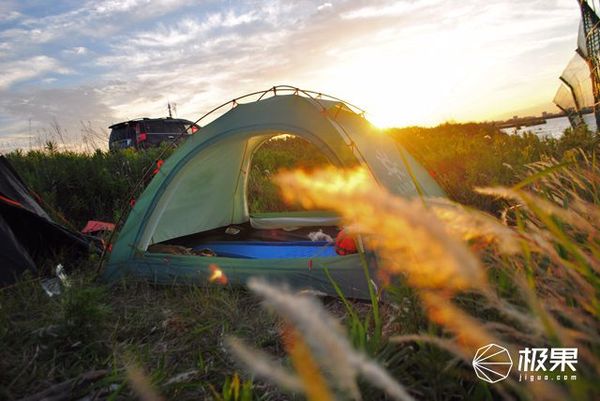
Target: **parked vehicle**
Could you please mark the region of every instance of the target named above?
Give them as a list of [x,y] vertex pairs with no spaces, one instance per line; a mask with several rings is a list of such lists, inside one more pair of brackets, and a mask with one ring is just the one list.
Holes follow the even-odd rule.
[[154,146],[157,146],[166,141],[179,140],[185,140],[188,136],[194,134],[200,127],[187,120],[167,117],[165,118],[144,118],[118,123],[110,126],[111,131],[109,139],[109,149],[112,150],[130,148],[141,149]]

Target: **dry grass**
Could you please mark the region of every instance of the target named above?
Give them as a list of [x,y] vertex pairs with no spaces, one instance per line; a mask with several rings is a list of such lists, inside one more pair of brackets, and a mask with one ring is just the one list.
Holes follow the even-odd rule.
[[[523,385],[510,380],[497,385],[505,395],[528,393],[534,398],[562,399],[593,399],[598,393],[600,329],[598,297],[599,293],[600,247],[598,226],[600,211],[600,168],[584,154],[579,154],[569,163],[560,165],[552,160],[530,165],[531,175],[512,188],[479,189],[480,193],[507,199],[507,210],[501,220],[450,202],[411,200],[396,198],[377,186],[365,170],[342,171],[329,169],[309,174],[302,171],[282,173],[276,179],[288,201],[300,203],[303,207],[333,210],[341,214],[348,229],[363,236],[370,249],[375,249],[382,260],[381,269],[384,278],[400,276],[416,290],[429,321],[443,327],[438,344],[444,344],[464,360],[471,358],[477,348],[492,342],[512,345],[515,349],[526,346],[549,346],[578,347],[580,355],[577,381],[559,385],[547,381]],[[283,313],[286,318],[303,312],[296,310]],[[342,360],[335,365],[341,370]]]

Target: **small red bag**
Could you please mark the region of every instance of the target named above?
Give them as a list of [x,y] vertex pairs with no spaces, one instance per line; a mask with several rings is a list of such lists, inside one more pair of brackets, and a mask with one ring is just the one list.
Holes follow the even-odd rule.
[[357,253],[357,248],[355,240],[353,236],[347,234],[345,230],[341,230],[336,237],[335,244],[336,253],[343,256],[346,255],[353,254]]

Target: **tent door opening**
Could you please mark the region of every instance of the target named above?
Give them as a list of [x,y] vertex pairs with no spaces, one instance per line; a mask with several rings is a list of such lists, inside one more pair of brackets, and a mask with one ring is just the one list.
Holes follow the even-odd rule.
[[291,135],[277,135],[266,138],[261,136],[258,143],[253,137],[248,141],[239,165],[240,172],[244,177],[238,177],[238,183],[234,191],[234,196],[241,190],[247,210],[247,221],[235,224],[231,224],[150,245],[147,251],[153,253],[181,253],[200,256],[210,256],[249,259],[271,259],[336,257],[335,240],[340,230],[340,220],[338,216],[330,212],[298,210],[298,206],[287,205],[277,196],[278,190],[269,177],[281,168],[291,168],[304,167],[317,168],[335,164],[310,141]]

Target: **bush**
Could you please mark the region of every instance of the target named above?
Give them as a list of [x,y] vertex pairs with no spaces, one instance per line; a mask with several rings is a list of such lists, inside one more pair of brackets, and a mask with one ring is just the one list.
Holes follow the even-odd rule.
[[129,150],[117,152],[107,152],[98,150],[91,154],[79,153],[71,151],[44,151],[16,152],[10,153],[7,157],[29,187],[41,198],[46,209],[50,211],[59,222],[66,220],[72,223],[76,229],[81,229],[88,220],[116,221],[120,212],[127,203],[135,184],[142,178],[145,170],[152,167],[163,148],[154,148],[141,152]]
[[273,212],[290,210],[290,206],[285,204],[282,200],[278,189],[271,180],[272,175],[276,173],[281,169],[304,168],[313,168],[329,164],[328,160],[318,148],[310,143],[298,137],[286,136],[272,139],[266,142],[257,150],[254,156],[248,182],[248,203],[250,212]]
[[[505,202],[478,194],[473,189],[477,187],[495,185],[511,185],[517,182],[517,177],[526,173],[526,164],[550,158],[561,160],[566,153],[575,148],[580,148],[592,155],[598,148],[598,137],[585,129],[574,130],[568,129],[560,139],[542,138],[530,133],[521,136],[505,134],[492,124],[483,123],[453,124],[447,123],[433,128],[411,127],[386,131],[417,158],[443,188],[452,200],[496,214],[500,212]],[[129,150],[114,152],[97,151],[91,154],[52,150],[9,153],[7,157],[32,190],[41,197],[45,205],[59,220],[68,220],[79,230],[89,219],[116,221],[129,202],[132,190],[148,168],[152,168],[162,149],[152,148],[141,152]],[[254,154],[248,181],[248,203],[250,212],[285,211],[292,207],[282,201],[279,191],[270,178],[281,169],[303,168],[310,169],[329,164],[325,156],[313,145],[299,137],[281,136],[266,142]]]
[[387,130],[393,137],[418,159],[443,188],[451,199],[465,205],[475,207],[495,214],[499,213],[505,203],[479,194],[473,190],[477,187],[494,185],[514,185],[526,171],[527,164],[551,158],[561,160],[570,149],[581,148],[590,154],[597,151],[598,136],[585,129],[569,130],[559,139],[543,138],[531,133],[520,135],[509,135],[501,131],[493,124],[487,123],[451,124],[447,123],[433,128],[413,127]]

